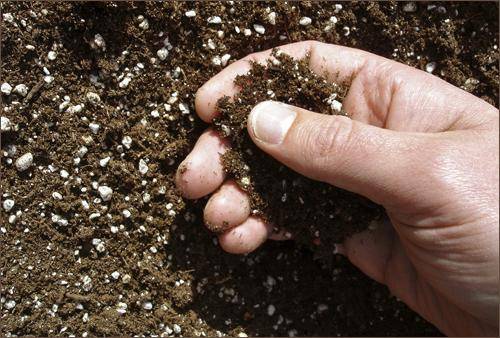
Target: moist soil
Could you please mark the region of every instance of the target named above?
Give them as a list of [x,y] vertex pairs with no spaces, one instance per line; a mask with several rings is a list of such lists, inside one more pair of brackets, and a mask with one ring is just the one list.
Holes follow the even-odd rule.
[[296,61],[276,48],[264,65],[253,63],[248,74],[238,76],[234,81],[240,92],[231,100],[227,96],[220,99],[218,103],[219,116],[213,121],[221,136],[231,139],[232,149],[221,157],[226,171],[250,197],[252,213],[261,217],[274,226],[276,232],[286,234],[301,244],[316,246],[315,250],[324,259],[331,259],[336,252],[334,243],[340,243],[349,235],[377,224],[383,213],[381,208],[365,199],[327,184],[308,179],[283,165],[259,149],[252,141],[246,131],[248,113],[257,103],[271,99],[325,114],[348,115],[340,106],[332,106],[332,102],[341,103],[346,95],[349,84],[338,84],[330,82],[308,69],[309,57]]
[[[82,3],[2,2],[1,82],[28,87],[25,94],[2,94],[2,118],[10,119],[10,127],[1,136],[1,199],[16,202],[10,210],[0,209],[0,334],[5,335],[242,335],[287,336],[382,335],[440,335],[439,331],[396,299],[385,287],[371,280],[326,245],[368,225],[368,221],[379,217],[380,210],[362,199],[339,190],[326,189],[269,163],[270,172],[276,173],[276,184],[286,181],[286,190],[277,186],[267,196],[257,184],[251,187],[254,206],[281,224],[285,219],[275,209],[296,209],[290,217],[303,223],[316,217],[324,221],[335,207],[340,205],[342,221],[334,221],[330,234],[323,228],[293,227],[298,241],[269,242],[252,254],[245,256],[226,255],[218,246],[215,235],[203,226],[202,211],[206,200],[184,201],[173,183],[175,171],[207,125],[194,114],[195,90],[224,67],[213,59],[229,53],[230,63],[251,53],[292,42],[312,39],[364,49],[421,69],[434,68],[432,73],[496,105],[498,98],[498,3],[417,3],[407,7],[402,3],[342,3],[342,9],[333,2],[188,2]],[[238,166],[252,159],[240,151],[248,144],[240,132],[249,107],[239,107],[234,122],[224,113],[219,124],[221,132],[224,119],[238,148],[225,157],[226,168],[237,178]],[[334,91],[344,96],[343,85],[332,87],[315,77],[309,93],[298,105],[315,110],[325,106],[323,99]],[[253,81],[266,71],[293,84],[284,67],[276,69],[255,67]],[[16,160],[28,152],[33,155],[33,164],[23,172],[16,169]],[[104,200],[98,189],[101,185],[113,189],[112,198]],[[277,99],[288,97],[281,86],[272,87]],[[323,246],[309,245],[320,229]],[[305,27],[298,23],[302,16],[311,17],[312,23]],[[304,194],[304,207],[291,197],[298,193]],[[265,27],[265,34],[255,32],[254,23]],[[221,23],[206,22],[211,16],[220,16]],[[274,25],[268,18],[271,12],[277,13]],[[307,210],[311,215],[297,215],[296,210]],[[228,100],[220,103],[221,108],[232,106]],[[324,208],[314,207],[311,203],[326,203]],[[331,25],[331,16],[337,17],[337,24]]]

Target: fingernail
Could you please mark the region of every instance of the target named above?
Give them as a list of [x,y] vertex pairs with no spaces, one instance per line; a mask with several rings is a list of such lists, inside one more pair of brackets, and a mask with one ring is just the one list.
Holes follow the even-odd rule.
[[295,120],[296,114],[294,110],[290,109],[288,105],[279,102],[269,101],[265,101],[255,106],[252,110],[249,118],[252,130],[257,139],[268,144],[280,144],[284,139],[289,129]]

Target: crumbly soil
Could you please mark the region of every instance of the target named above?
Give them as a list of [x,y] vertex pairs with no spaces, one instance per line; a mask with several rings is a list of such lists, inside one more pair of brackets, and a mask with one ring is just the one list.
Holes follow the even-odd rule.
[[[214,2],[54,3],[1,1],[1,82],[27,85],[27,95],[1,93],[2,118],[9,118],[11,125],[1,136],[1,199],[16,202],[10,210],[0,209],[0,335],[197,335],[331,336],[336,335],[439,335],[437,330],[395,298],[384,287],[366,277],[338,254],[324,260],[323,252],[292,242],[269,242],[254,253],[243,257],[226,254],[216,244],[216,237],[202,226],[202,211],[205,200],[185,201],[172,184],[175,170],[206,126],[194,112],[194,92],[223,67],[212,59],[230,53],[229,63],[250,53],[296,41],[313,39],[360,48],[422,69],[435,61],[434,74],[494,104],[498,101],[498,3],[416,3],[416,11],[404,12],[402,3],[342,3],[343,9],[336,9],[334,2]],[[33,164],[23,172],[16,170],[15,161],[27,152],[33,155]],[[362,212],[349,211],[359,220],[372,218],[371,209],[356,203]],[[347,203],[351,198],[340,192],[324,203]],[[107,186],[114,190],[110,200],[104,201],[97,187]],[[270,206],[296,202],[289,197],[281,203],[282,192]],[[313,19],[309,27],[297,24],[303,15]],[[220,16],[221,24],[206,22],[210,16]],[[253,24],[264,25],[264,34],[256,33]],[[267,18],[270,12],[277,13],[274,26]],[[308,198],[323,201],[322,192]],[[244,28],[251,29],[251,35],[244,35]],[[330,26],[332,15],[339,21]],[[196,16],[185,16],[192,9]]]
[[265,65],[253,63],[249,72],[236,78],[234,83],[240,90],[232,100],[226,96],[219,100],[217,109],[220,115],[213,121],[221,135],[231,140],[232,148],[222,156],[222,161],[227,172],[250,197],[252,214],[260,216],[274,226],[276,232],[287,233],[299,243],[317,246],[316,251],[320,251],[325,260],[335,253],[333,243],[341,243],[346,237],[376,224],[382,215],[382,209],[366,199],[327,184],[308,179],[283,165],[259,149],[252,141],[246,131],[247,118],[252,108],[258,103],[269,99],[290,104],[324,114],[348,115],[340,105],[347,94],[349,83],[333,83],[309,70],[309,55],[300,60],[293,60],[290,56],[275,49]]

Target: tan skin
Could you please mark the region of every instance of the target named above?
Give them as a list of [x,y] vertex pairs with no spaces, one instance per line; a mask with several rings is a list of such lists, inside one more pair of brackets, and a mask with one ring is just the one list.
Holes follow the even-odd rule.
[[[484,101],[427,73],[363,51],[311,41],[281,46],[282,51],[298,59],[311,52],[310,69],[334,82],[352,78],[350,90],[343,104],[352,119],[336,116],[328,116],[273,102],[262,103],[256,106],[249,117],[248,133],[261,149],[301,174],[363,195],[384,206],[391,221],[347,239],[341,249],[351,262],[372,278],[387,285],[392,293],[448,335],[498,335],[499,229],[499,117],[497,109]],[[232,182],[225,179],[219,157],[230,145],[211,130],[207,130],[182,164],[177,176],[177,184],[187,198],[198,198],[212,193],[205,209],[205,222],[225,227],[226,231],[218,237],[223,250],[234,253],[246,253],[255,249],[268,238],[279,239],[263,221],[250,215],[247,196]],[[214,108],[221,95],[234,95],[237,91],[232,82],[235,76],[247,72],[250,60],[264,63],[271,51],[251,55],[228,66],[199,89],[196,98],[197,113],[205,122],[210,122],[216,113]]]

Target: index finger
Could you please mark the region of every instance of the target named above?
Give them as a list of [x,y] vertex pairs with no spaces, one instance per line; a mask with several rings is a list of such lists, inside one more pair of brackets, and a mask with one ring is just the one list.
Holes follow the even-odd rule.
[[[315,41],[305,41],[284,45],[277,48],[295,59],[302,59],[309,53],[309,68],[317,74],[326,76],[327,80],[334,81],[332,80],[342,81],[351,77],[359,71],[368,58],[373,59],[378,59],[379,57],[373,54],[359,50],[341,46],[323,43]],[[217,113],[216,108],[217,102],[221,97],[226,96],[232,97],[239,91],[234,82],[235,76],[246,74],[251,68],[251,61],[264,64],[270,56],[273,50],[271,49],[265,51],[254,53],[231,64],[209,80],[197,91],[195,101],[196,110],[200,118],[206,122],[210,123]]]

